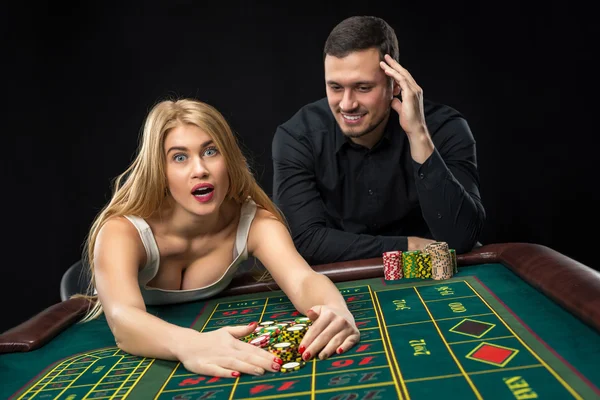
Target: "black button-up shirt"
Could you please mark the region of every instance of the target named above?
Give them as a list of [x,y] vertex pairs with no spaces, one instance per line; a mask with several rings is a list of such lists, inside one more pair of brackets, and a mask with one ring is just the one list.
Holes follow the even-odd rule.
[[311,265],[380,256],[385,251],[407,249],[407,236],[417,236],[444,241],[459,253],[470,250],[477,242],[485,220],[485,212],[480,197],[474,138],[465,119],[455,110],[447,106],[424,101],[427,126],[435,147],[433,154],[422,164],[415,162],[411,156],[408,138],[400,126],[397,114],[392,110],[382,139],[371,149],[355,144],[343,135],[325,99],[304,106],[290,120],[278,127],[273,140],[272,151],[274,171],[273,198],[289,223],[294,243],[301,254]]

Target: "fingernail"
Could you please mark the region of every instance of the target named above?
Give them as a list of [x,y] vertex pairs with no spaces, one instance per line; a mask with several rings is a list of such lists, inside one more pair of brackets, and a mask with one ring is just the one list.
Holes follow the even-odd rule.
[[306,348],[305,346],[301,346],[298,348],[298,352],[302,355],[304,352]]
[[311,356],[310,352],[305,352],[303,355],[304,360],[307,361],[309,360]]
[[250,323],[249,322],[248,326],[251,326],[257,323],[258,322],[254,321]]
[[281,364],[276,363],[275,362],[272,366],[273,369],[277,371],[279,370],[281,366],[279,365]]
[[344,350],[340,347],[340,348],[337,349],[337,354],[342,354]]
[[234,377],[239,377],[240,375],[240,373],[236,371],[235,371],[230,374]]
[[274,360],[274,362],[280,365],[284,364],[283,363],[282,359],[281,359],[277,357],[275,357]]

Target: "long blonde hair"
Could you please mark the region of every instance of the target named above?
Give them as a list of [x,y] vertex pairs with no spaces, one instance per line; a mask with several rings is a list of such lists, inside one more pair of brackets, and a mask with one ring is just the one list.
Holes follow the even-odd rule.
[[233,133],[228,123],[220,112],[208,104],[192,99],[181,99],[176,101],[166,100],[155,105],[146,118],[141,139],[136,156],[128,168],[114,180],[113,194],[111,200],[94,219],[85,243],[83,261],[89,266],[90,284],[87,295],[77,295],[94,301],[93,305],[81,322],[86,322],[96,318],[102,313],[102,307],[94,291],[95,286],[94,271],[94,249],[99,231],[110,218],[119,216],[132,215],[148,218],[158,211],[168,195],[165,165],[164,142],[168,132],[179,125],[188,124],[197,126],[211,136],[219,151],[224,157],[229,175],[230,185],[227,197],[241,205],[248,197],[252,198],[258,206],[264,208],[287,226],[283,215],[256,181]]

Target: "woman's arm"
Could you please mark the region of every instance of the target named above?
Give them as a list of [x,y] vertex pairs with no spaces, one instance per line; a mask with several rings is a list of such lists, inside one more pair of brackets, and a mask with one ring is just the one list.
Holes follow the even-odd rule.
[[274,371],[279,368],[273,368],[274,357],[267,352],[236,339],[250,333],[256,326],[238,327],[230,327],[203,334],[189,328],[185,328],[169,323],[146,312],[146,308],[138,284],[138,270],[146,261],[146,254],[137,230],[129,221],[123,218],[116,218],[108,221],[99,233],[95,248],[94,270],[96,282],[96,288],[109,325],[119,348],[128,353],[139,356],[169,360],[180,360],[189,371],[215,376],[234,377],[241,372],[259,375],[266,370]]
[[287,228],[266,210],[259,209],[251,227],[248,243],[249,252],[259,259],[271,274],[273,278],[290,299],[297,310],[315,321],[301,343],[300,350],[304,348],[309,355],[302,357],[309,359],[320,350],[319,358],[326,358],[334,352],[340,353],[346,351],[359,341],[359,334],[352,315],[348,309],[346,303],[338,289],[329,278],[314,271],[300,255],[296,249]]

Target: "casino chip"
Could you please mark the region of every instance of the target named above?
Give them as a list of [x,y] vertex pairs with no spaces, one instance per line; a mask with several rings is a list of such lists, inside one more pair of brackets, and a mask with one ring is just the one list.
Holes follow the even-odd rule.
[[259,323],[256,329],[249,335],[239,339],[255,346],[263,348],[281,359],[284,363],[279,372],[290,372],[298,370],[307,364],[303,360],[298,348],[305,334],[313,323],[308,317],[299,317],[292,321],[266,321]]
[[280,370],[283,374],[284,373],[296,371],[305,366],[305,361],[300,361],[302,362],[290,362],[282,365],[282,366]]

